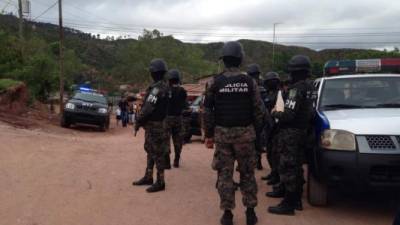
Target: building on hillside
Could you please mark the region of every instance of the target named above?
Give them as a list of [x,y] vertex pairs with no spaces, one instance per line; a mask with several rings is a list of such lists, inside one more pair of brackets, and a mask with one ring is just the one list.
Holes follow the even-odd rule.
[[210,80],[212,80],[215,75],[216,74],[212,74],[210,75],[204,76],[199,79],[198,82],[200,84],[206,85]]

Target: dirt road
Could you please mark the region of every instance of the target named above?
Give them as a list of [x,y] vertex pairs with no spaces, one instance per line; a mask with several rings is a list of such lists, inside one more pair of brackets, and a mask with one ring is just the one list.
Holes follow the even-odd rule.
[[[221,212],[218,207],[218,196],[214,188],[216,174],[209,168],[213,152],[206,149],[199,142],[184,146],[182,168],[168,171],[166,175],[167,183],[167,192],[147,194],[144,188],[131,186],[131,182],[144,174],[145,155],[142,149],[143,143],[143,133],[134,139],[131,128],[113,128],[107,133],[95,132],[90,128],[83,128],[66,130],[54,127],[48,127],[44,130],[26,130],[13,128],[0,122],[0,225],[204,225],[218,225]],[[264,195],[268,187],[259,181],[259,196],[260,202],[257,211],[261,224],[269,225],[322,225],[388,225],[392,223],[396,209],[396,200],[392,198],[357,199],[348,197],[337,198],[329,208],[315,208],[306,204],[304,212],[299,213],[294,217],[274,216],[266,212],[267,206],[276,204],[278,200],[268,199]],[[235,214],[235,224],[246,224],[238,192]],[[267,171],[257,172],[258,180]]]

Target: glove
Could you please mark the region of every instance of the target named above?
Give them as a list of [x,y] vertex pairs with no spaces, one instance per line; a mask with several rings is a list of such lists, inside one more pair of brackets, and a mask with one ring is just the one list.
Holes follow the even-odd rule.
[[205,146],[209,149],[213,149],[214,147],[214,142],[213,138],[206,138],[205,141]]

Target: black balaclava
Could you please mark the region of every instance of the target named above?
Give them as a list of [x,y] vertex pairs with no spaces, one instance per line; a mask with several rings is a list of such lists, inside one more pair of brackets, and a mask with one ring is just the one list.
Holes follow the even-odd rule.
[[276,79],[271,79],[273,80],[268,80],[264,82],[264,85],[267,90],[278,90],[280,86],[281,83],[280,80]]
[[169,82],[170,87],[171,86],[178,85],[180,84],[180,80],[178,79],[170,79]]
[[298,71],[294,71],[289,74],[289,80],[291,84],[294,84],[300,81],[305,80],[309,77],[309,71],[305,70],[300,70]]
[[164,78],[164,76],[166,72],[164,71],[158,71],[160,72],[155,72],[151,73],[151,77],[153,78],[154,82],[162,81]]
[[260,78],[260,73],[258,72],[256,73],[249,73],[248,75],[254,79],[255,81],[256,79],[257,84],[259,82]]

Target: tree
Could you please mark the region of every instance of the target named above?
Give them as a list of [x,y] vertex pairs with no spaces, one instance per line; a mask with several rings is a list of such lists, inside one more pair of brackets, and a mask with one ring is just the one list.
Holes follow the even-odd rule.
[[163,37],[163,34],[159,31],[156,29],[152,31],[150,31],[145,29],[144,28],[143,33],[138,39],[141,40],[148,40],[155,39]]

